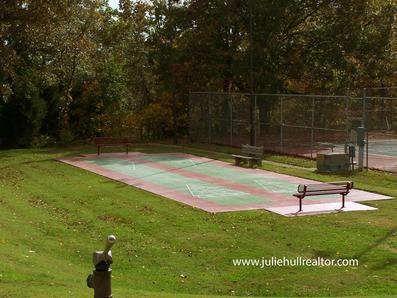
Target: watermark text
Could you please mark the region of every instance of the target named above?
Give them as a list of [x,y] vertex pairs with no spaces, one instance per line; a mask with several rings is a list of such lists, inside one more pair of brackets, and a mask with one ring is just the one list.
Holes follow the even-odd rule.
[[233,266],[240,267],[257,267],[261,268],[270,267],[329,267],[333,266],[338,267],[358,267],[359,263],[358,259],[329,259],[320,257],[316,258],[305,258],[301,257],[289,258],[284,257],[282,258],[275,257],[267,258],[261,257],[263,258],[243,259],[233,259],[232,262]]

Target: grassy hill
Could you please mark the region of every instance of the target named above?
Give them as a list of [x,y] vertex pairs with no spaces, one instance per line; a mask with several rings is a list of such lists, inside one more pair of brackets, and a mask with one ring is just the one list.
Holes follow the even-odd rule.
[[[210,214],[59,162],[55,158],[96,151],[93,147],[77,146],[64,148],[0,151],[0,297],[91,297],[94,290],[86,288],[85,279],[92,269],[91,256],[94,249],[101,249],[107,234],[115,234],[119,241],[114,245],[113,285],[114,297],[184,297],[191,294],[195,297],[207,297],[211,295],[266,296],[292,296],[397,295],[397,200],[370,202],[378,211],[345,213],[294,218],[286,218],[263,210],[217,214]],[[358,267],[236,267],[231,263],[234,258],[298,257],[357,258],[360,262]],[[371,171],[357,174],[351,177],[359,188],[397,197],[397,176],[380,172]],[[230,161],[231,148],[198,146],[180,147],[154,144],[137,146],[134,150],[144,152],[185,152]],[[270,155],[266,157],[273,162],[263,164],[265,169],[324,181],[347,178],[339,176],[320,175],[304,168],[282,167],[273,161],[286,162],[308,168],[312,166],[310,161]]]

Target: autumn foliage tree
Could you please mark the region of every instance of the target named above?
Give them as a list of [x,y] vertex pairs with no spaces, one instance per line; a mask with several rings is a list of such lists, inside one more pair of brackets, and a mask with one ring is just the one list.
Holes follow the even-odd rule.
[[[394,0],[373,1],[351,0],[233,0],[143,1],[121,0],[118,10],[110,8],[105,0],[21,0],[9,1],[1,0],[0,8],[0,147],[16,147],[38,145],[48,142],[68,142],[100,135],[127,135],[148,139],[169,138],[175,133],[173,118],[177,119],[177,133],[182,136],[187,129],[189,91],[245,92],[249,90],[249,49],[250,17],[252,21],[252,46],[254,61],[254,91],[273,93],[281,92],[296,93],[355,94],[361,87],[395,85],[397,69],[396,14],[397,5]],[[262,101],[260,108],[264,115],[272,105],[272,101]],[[249,5],[253,8],[250,16]]]

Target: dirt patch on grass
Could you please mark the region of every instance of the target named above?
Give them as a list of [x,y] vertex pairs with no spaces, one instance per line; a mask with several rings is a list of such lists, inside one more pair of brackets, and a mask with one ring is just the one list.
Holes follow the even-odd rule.
[[101,220],[101,221],[117,223],[128,224],[132,224],[133,222],[129,219],[125,218],[115,215],[101,215],[96,217],[98,218],[97,219]]
[[49,213],[68,226],[74,227],[79,226],[88,227],[88,222],[85,221],[80,218],[76,219],[67,209],[53,206],[51,205],[47,202],[39,197],[33,197],[28,200],[28,201],[33,207],[38,208],[45,210]]

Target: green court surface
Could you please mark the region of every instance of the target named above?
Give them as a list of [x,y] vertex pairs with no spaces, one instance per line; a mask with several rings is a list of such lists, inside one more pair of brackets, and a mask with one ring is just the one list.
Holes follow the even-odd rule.
[[[62,161],[124,183],[209,212],[220,212],[259,209],[265,209],[285,215],[296,212],[297,200],[293,195],[296,191],[298,185],[315,183],[315,181],[275,173],[258,169],[251,169],[239,167],[224,162],[182,153],[169,153],[147,154],[136,152],[128,155],[119,153],[96,155],[89,155],[62,160]],[[340,202],[340,195],[327,195],[325,196],[313,196],[305,199],[305,205],[310,205],[316,209],[327,208],[325,204],[335,204]],[[353,189],[346,200],[359,201],[388,199],[388,197]],[[364,205],[356,206],[363,210]],[[276,208],[285,208],[279,212]]]
[[[258,184],[260,180],[256,177],[242,176],[240,172],[217,166],[209,161],[194,161],[190,158],[186,159],[177,158],[167,155],[159,155],[157,156],[142,156],[140,159],[134,158],[127,159],[110,157],[88,159],[87,162],[104,168],[148,183],[152,183],[156,185],[169,188],[175,192],[174,195],[182,194],[208,201],[221,205],[240,205],[271,202],[269,198],[253,195],[248,192],[232,188],[228,184],[211,183],[194,174],[205,174],[209,177],[219,177],[248,186],[260,189],[263,187]],[[290,186],[282,181],[275,181],[275,183],[284,185],[286,188]],[[185,171],[189,171],[192,175],[187,174]],[[270,187],[272,182],[268,181]],[[164,165],[164,167],[159,167],[159,165]]]
[[[162,186],[169,187],[176,191],[216,203],[223,205],[236,205],[272,202],[272,193],[277,193],[288,196],[292,196],[296,191],[297,183],[281,175],[263,175],[259,171],[255,170],[242,171],[242,169],[237,167],[228,167],[213,160],[209,160],[191,157],[175,156],[168,154],[157,154],[155,155],[144,155],[127,159],[109,157],[88,159],[87,162],[139,179]],[[260,191],[263,190],[270,192],[260,196],[253,195],[246,191],[234,189],[233,184],[244,186]],[[314,200],[325,199],[321,196],[313,196],[306,199],[309,200]],[[213,178],[212,183],[207,183],[208,179],[203,180],[203,177]],[[332,198],[338,198],[338,195],[328,195]],[[219,178],[226,180],[219,182]]]
[[388,139],[382,140],[383,139],[374,140],[376,139],[372,140],[370,138],[369,142],[368,151],[369,155],[373,154],[374,155],[383,155],[397,158],[397,139]]

